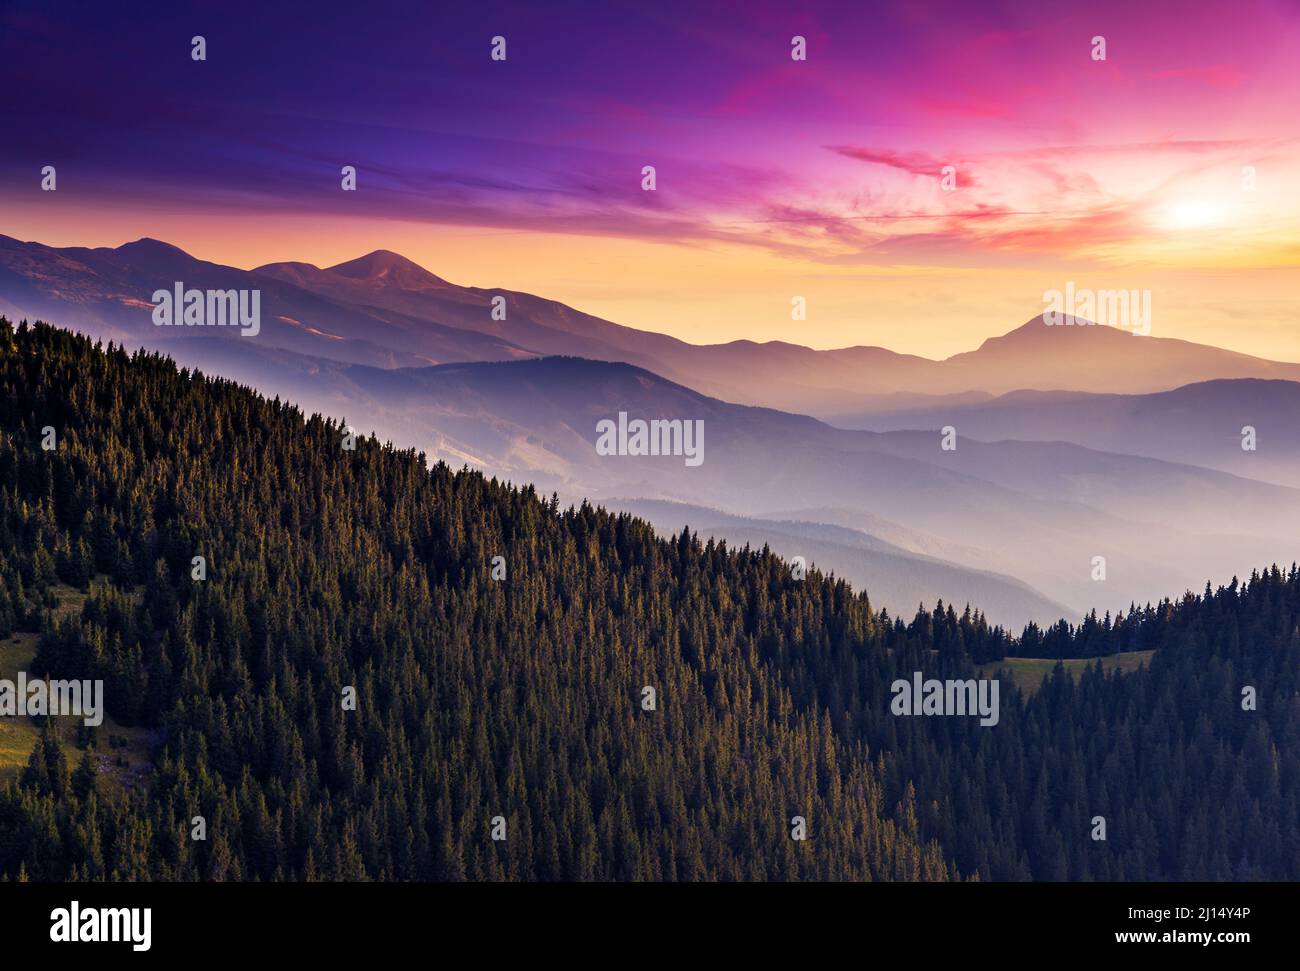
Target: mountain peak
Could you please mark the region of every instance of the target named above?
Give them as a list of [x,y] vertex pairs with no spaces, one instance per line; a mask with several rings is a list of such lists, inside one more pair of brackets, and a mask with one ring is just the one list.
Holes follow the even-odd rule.
[[420,289],[432,287],[448,287],[448,283],[404,256],[388,250],[380,249],[356,259],[328,267],[325,272],[355,280],[407,289]]
[[117,252],[125,255],[144,256],[156,256],[160,255],[189,257],[188,253],[174,245],[151,237],[143,237],[134,241],[123,244],[116,248]]
[[1008,338],[1018,337],[1023,338],[1039,337],[1043,334],[1064,329],[1075,333],[1134,334],[1137,332],[1122,327],[1098,323],[1087,318],[1064,314],[1054,323],[1049,323],[1045,313],[1037,315],[1004,336]]
[[[1104,341],[1120,341],[1133,336],[1138,336],[1137,332],[1119,327],[1100,324],[1086,318],[1064,315],[1056,324],[1049,324],[1044,314],[1039,314],[1025,323],[1002,335],[988,338],[980,346],[979,351],[989,351],[1044,344],[1051,340],[1057,347],[1072,336],[1080,340],[1088,340],[1090,348]],[[978,352],[967,352],[953,356],[962,359],[968,354]]]

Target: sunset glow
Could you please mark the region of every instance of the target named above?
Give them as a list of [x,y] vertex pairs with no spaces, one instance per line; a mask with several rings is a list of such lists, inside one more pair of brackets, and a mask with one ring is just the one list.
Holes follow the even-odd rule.
[[[47,4],[9,7],[0,55],[34,83],[2,94],[14,137],[0,147],[1,233],[56,245],[114,245],[145,235],[166,239],[203,258],[249,268],[274,259],[332,264],[377,248],[395,249],[457,283],[528,289],[618,321],[700,342],[783,339],[824,347],[874,343],[938,357],[970,348],[1041,311],[1038,295],[1069,280],[1156,293],[1155,334],[1201,340],[1272,357],[1300,360],[1293,310],[1300,242],[1300,12],[1287,0],[1251,0],[1236,4],[1095,4],[1086,14],[1057,3],[1036,4],[1008,20],[963,3],[793,10],[735,4],[679,18],[673,5],[629,6],[578,31],[523,3],[504,13],[464,10],[363,18],[343,32],[267,11],[223,17],[205,65],[189,62],[185,20],[166,5],[139,19],[128,46],[100,47],[109,10],[82,12],[72,35]],[[509,36],[509,60],[493,64],[484,53],[495,33]],[[793,330],[787,309],[793,294],[807,297],[808,319]],[[39,192],[39,170],[58,166],[58,195]],[[357,166],[358,192],[338,191],[341,165]],[[642,166],[656,166],[657,191],[641,190]],[[791,60],[792,36],[807,38],[807,61]],[[1091,38],[1107,38],[1106,60],[1093,60]],[[389,52],[382,60],[354,56],[360,50]]]

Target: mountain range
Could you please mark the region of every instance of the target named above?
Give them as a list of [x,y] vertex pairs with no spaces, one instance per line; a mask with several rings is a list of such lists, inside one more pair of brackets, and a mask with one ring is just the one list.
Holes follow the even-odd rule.
[[[691,528],[806,559],[847,577],[895,614],[938,599],[974,603],[1000,624],[1045,623],[1093,608],[1115,610],[1273,562],[1289,562],[1300,534],[1295,414],[1300,411],[1300,367],[1181,341],[1146,337],[1089,325],[1047,327],[1040,316],[968,353],[936,361],[868,346],[822,351],[779,342],[700,346],[612,323],[528,293],[457,286],[386,250],[325,269],[305,263],[274,263],[248,271],[197,260],[172,245],[147,239],[110,249],[56,248],[0,237],[0,313],[46,320],[110,340],[164,351],[186,366],[240,381],[444,459],[562,495],[635,511],[664,530]],[[263,321],[256,339],[218,328],[156,328],[150,321],[150,293],[180,281],[190,288],[260,288]],[[672,456],[600,456],[594,448],[597,423],[619,415],[703,422],[705,462],[697,469]],[[1241,450],[1241,427],[1258,430],[1257,451]],[[953,451],[941,444],[945,425],[956,430]],[[505,297],[505,320],[491,314],[496,296]],[[1095,557],[1105,557],[1105,580],[1096,578]]]
[[[417,447],[454,465],[466,464],[576,500],[586,497],[616,508],[634,508],[628,500],[656,500],[712,509],[705,520],[735,540],[746,526],[750,541],[821,563],[864,586],[880,580],[861,555],[846,564],[771,537],[773,520],[838,526],[889,542],[912,555],[936,558],[955,568],[1009,577],[1033,589],[1036,598],[990,596],[981,606],[1000,622],[1048,621],[1095,606],[1116,611],[1174,589],[1196,589],[1223,571],[1248,573],[1257,563],[1286,560],[1300,534],[1300,491],[1196,466],[1102,451],[1062,442],[983,442],[958,435],[955,451],[944,451],[939,432],[846,430],[807,416],[719,401],[631,365],[571,358],[384,369],[261,350],[255,341],[192,338],[173,348],[180,363],[271,389],[313,410],[345,417],[387,439]],[[597,423],[623,412],[634,417],[703,421],[703,464],[694,468],[673,456],[599,456],[594,449]],[[891,580],[916,579],[879,604],[893,611],[935,599],[937,588],[911,566]],[[1106,583],[1091,579],[1092,557],[1107,557]],[[743,524],[719,519],[719,511],[751,521]],[[886,539],[889,523],[905,534]]]
[[[952,403],[936,408],[903,409],[886,413],[870,412],[829,417],[830,422],[842,427],[887,431],[910,429],[939,429],[949,424],[974,438],[989,440],[1067,441],[1106,451],[1154,457],[1176,462],[1200,465],[1270,482],[1300,487],[1300,384],[1293,381],[1246,378],[1210,380],[1149,394],[1131,395],[1072,392],[1017,391],[979,402]],[[1244,432],[1253,429],[1253,440]]]
[[[325,269],[301,262],[279,262],[245,270],[195,259],[173,245],[146,238],[114,248],[56,248],[0,236],[0,309],[11,316],[50,319],[100,337],[132,341],[186,339],[187,331],[163,334],[149,322],[150,294],[179,280],[194,287],[262,289],[262,343],[346,362],[388,367],[565,355],[634,364],[711,396],[737,403],[763,405],[822,417],[928,406],[937,395],[965,402],[1022,389],[1138,395],[1220,378],[1300,379],[1300,364],[1280,363],[1179,340],[1141,336],[1101,326],[1045,326],[1041,315],[973,350],[938,361],[867,345],[822,351],[780,341],[693,345],[667,335],[621,326],[551,300],[512,290],[456,286],[395,253],[380,251]],[[505,297],[506,319],[493,320],[492,299]]]

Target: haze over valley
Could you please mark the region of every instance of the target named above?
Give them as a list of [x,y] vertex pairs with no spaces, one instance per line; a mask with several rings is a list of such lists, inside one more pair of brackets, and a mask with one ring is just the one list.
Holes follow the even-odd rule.
[[[536,295],[456,286],[394,253],[380,251],[330,268],[279,262],[248,271],[196,260],[177,247],[148,238],[112,249],[57,249],[0,237],[0,309],[14,318],[44,319],[128,346],[161,350],[187,366],[242,382],[446,461],[560,494],[566,502],[592,501],[641,514],[668,533],[686,526],[730,543],[763,546],[848,578],[896,616],[941,600],[978,606],[996,624],[1077,620],[1088,610],[1116,612],[1291,559],[1300,534],[1300,366],[1078,322],[1049,327],[1039,315],[978,348],[937,362],[872,346],[820,352],[789,343],[699,345],[605,321]],[[251,340],[223,327],[154,327],[148,295],[175,280],[200,289],[259,289],[261,329]],[[703,462],[696,468],[673,456],[596,454],[596,424],[622,412],[634,418],[703,421]],[[1257,449],[1241,448],[1246,424],[1257,430]],[[493,299],[504,296],[504,319],[494,319]],[[1096,578],[1095,557],[1104,557],[1104,580]]]

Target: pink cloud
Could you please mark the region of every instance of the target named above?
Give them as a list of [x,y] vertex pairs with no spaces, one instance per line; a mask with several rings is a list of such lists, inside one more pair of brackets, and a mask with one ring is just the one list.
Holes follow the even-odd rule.
[[970,174],[966,166],[957,159],[940,159],[927,153],[917,151],[903,152],[890,149],[878,149],[849,145],[832,145],[827,148],[840,156],[871,164],[876,164],[917,176],[941,178],[943,168],[951,164],[962,169],[962,184],[967,187],[973,187],[979,184],[978,180]]

